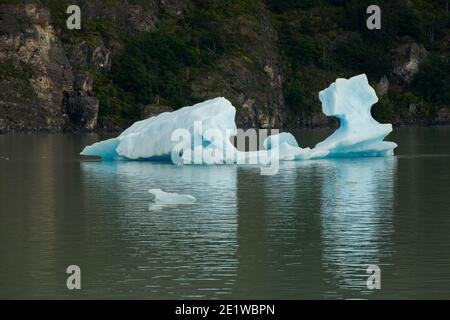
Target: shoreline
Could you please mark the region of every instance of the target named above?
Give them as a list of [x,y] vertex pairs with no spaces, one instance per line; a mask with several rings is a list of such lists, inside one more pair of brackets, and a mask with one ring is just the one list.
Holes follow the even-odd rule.
[[[15,135],[55,134],[119,134],[123,132],[126,128],[120,130],[98,129],[89,131],[87,130],[30,130],[22,130],[18,131],[14,130],[4,132],[0,132],[0,136]],[[323,126],[311,127],[305,126],[307,127],[294,127],[272,128],[256,128],[257,130],[264,129],[270,130],[275,129],[285,132],[291,130],[306,130],[310,131],[327,130],[333,130],[338,128],[340,126]],[[435,124],[431,125],[415,124],[408,125],[410,124],[393,125],[393,129],[406,128],[450,128],[450,123],[446,123],[444,124]],[[252,127],[239,127],[239,129],[247,130],[250,129],[256,129]]]

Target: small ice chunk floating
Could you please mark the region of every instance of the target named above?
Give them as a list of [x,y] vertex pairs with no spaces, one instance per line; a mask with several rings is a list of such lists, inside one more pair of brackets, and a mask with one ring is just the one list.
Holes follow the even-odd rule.
[[162,191],[161,189],[151,189],[147,191],[154,196],[154,200],[152,201],[156,204],[161,205],[175,205],[188,204],[192,204],[196,202],[196,198],[194,196],[185,194],[170,193]]
[[97,156],[105,160],[127,160],[172,161],[176,163],[211,164],[244,163],[257,159],[262,163],[269,163],[274,160],[302,160],[343,157],[361,157],[390,156],[398,145],[383,140],[392,130],[392,124],[381,124],[371,117],[371,108],[378,100],[375,91],[369,84],[366,75],[362,74],[349,79],[339,79],[318,94],[322,105],[322,109],[325,115],[338,117],[341,125],[332,135],[312,148],[301,148],[292,134],[285,133],[269,136],[264,142],[264,150],[245,152],[235,148],[230,139],[237,131],[235,120],[236,109],[226,98],[217,98],[171,112],[167,112],[135,123],[116,138],[99,142],[84,148],[80,155]]

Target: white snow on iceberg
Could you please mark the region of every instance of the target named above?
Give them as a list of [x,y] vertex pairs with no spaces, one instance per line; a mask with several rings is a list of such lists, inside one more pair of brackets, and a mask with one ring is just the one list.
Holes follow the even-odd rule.
[[[338,79],[326,89],[320,92],[319,96],[324,114],[328,116],[335,116],[340,119],[341,125],[330,137],[316,145],[313,149],[300,147],[294,137],[289,132],[268,137],[264,143],[265,150],[246,152],[237,150],[230,141],[231,136],[236,134],[235,114],[237,109],[225,98],[217,98],[137,122],[117,137],[88,146],[82,151],[81,155],[99,156],[104,160],[166,160],[175,162],[203,164],[244,163],[260,163],[267,164],[275,160],[302,160],[337,157],[391,156],[397,144],[383,141],[392,130],[391,124],[381,124],[371,117],[370,109],[378,100],[375,92],[368,82],[366,75],[363,74],[349,79]],[[189,139],[184,139],[181,144],[177,139],[189,134]]]

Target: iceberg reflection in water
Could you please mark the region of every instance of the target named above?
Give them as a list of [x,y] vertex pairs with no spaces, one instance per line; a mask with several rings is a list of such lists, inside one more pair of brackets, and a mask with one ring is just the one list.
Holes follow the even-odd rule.
[[366,283],[368,276],[366,272],[367,267],[373,264],[378,265],[383,271],[383,259],[390,256],[391,250],[382,244],[390,243],[389,239],[393,232],[393,215],[394,180],[397,158],[389,157],[387,158],[352,159],[342,159],[338,161],[322,161],[328,177],[322,188],[322,197],[323,201],[321,206],[322,216],[323,260],[325,269],[330,271],[329,282],[340,287],[370,292],[367,288]]
[[395,157],[369,158],[330,159],[296,162],[285,162],[281,164],[279,175],[262,177],[248,170],[238,170],[239,225],[238,229],[239,257],[238,283],[251,283],[249,287],[237,293],[237,297],[254,297],[257,291],[257,298],[269,298],[275,295],[281,298],[363,298],[376,292],[368,290],[366,286],[367,275],[366,271],[368,264],[378,264],[383,269],[390,260],[385,258],[393,252],[391,235],[393,231],[393,192],[397,161]]
[[[396,157],[348,159],[330,159],[282,162],[276,176],[261,176],[257,167],[223,166],[176,166],[146,162],[81,162],[74,155],[79,149],[106,136],[93,134],[59,135],[0,135],[0,150],[10,161],[0,160],[0,258],[0,298],[39,299],[88,298],[138,298],[143,299],[180,298],[266,298],[270,299],[373,298],[441,299],[448,296],[450,285],[450,222],[448,218],[450,165],[449,128],[398,128],[391,138],[401,146]],[[160,188],[167,192],[193,195],[199,200],[188,208],[178,207],[148,212],[150,197],[147,189]],[[82,290],[75,293],[66,289],[66,267],[77,263],[82,269]],[[365,269],[369,263],[381,266],[381,290],[367,291]],[[311,146],[329,135],[329,130],[303,130],[295,135],[304,146]]]
[[[97,226],[92,232],[108,234],[112,232],[114,236],[104,238],[105,243],[96,243],[100,247],[107,247],[116,244],[119,252],[114,251],[108,262],[104,264],[105,272],[100,274],[96,282],[108,281],[112,290],[120,297],[124,297],[120,290],[126,286],[123,282],[111,282],[111,274],[118,279],[129,279],[137,289],[127,293],[127,297],[141,297],[166,298],[178,298],[222,297],[230,294],[237,266],[236,252],[237,246],[236,167],[226,166],[214,168],[200,166],[179,168],[170,164],[141,162],[82,162],[83,179],[88,187],[85,192],[86,205],[92,212],[88,219],[105,219],[100,223],[93,221],[87,225]],[[158,210],[148,210],[151,197],[147,189],[159,188],[172,193],[195,195],[196,204],[176,206],[166,206]],[[129,257],[124,263],[123,256]],[[111,231],[111,227],[119,229]]]
[[[320,297],[324,295],[336,297],[365,296],[366,270],[368,264],[379,264],[383,268],[383,259],[390,251],[387,240],[391,234],[392,196],[396,163],[396,158],[354,158],[281,163],[279,175],[267,177],[260,176],[258,169],[242,166],[188,166],[180,168],[167,164],[143,162],[116,162],[82,163],[85,183],[89,186],[85,196],[88,208],[103,207],[91,219],[105,218],[102,223],[91,223],[107,233],[112,224],[119,228],[119,239],[104,240],[125,243],[113,264],[104,265],[105,269],[116,273],[122,257],[127,254],[132,269],[119,267],[118,278],[129,277],[136,282],[132,287],[143,288],[149,297],[171,297],[200,298],[204,297],[261,298],[279,297],[294,298],[299,296]],[[148,211],[149,188],[157,188],[181,194],[192,194],[198,201],[190,206],[166,207],[161,210]],[[111,207],[111,212],[105,212],[105,207]],[[117,282],[118,289],[124,284]]]

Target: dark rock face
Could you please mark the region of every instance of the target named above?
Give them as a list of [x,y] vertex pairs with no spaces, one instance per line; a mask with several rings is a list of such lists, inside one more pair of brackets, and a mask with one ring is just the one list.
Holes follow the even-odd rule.
[[[160,16],[179,22],[186,16],[187,8],[192,2],[181,0],[149,0],[144,2],[123,0],[106,1],[102,0],[74,0],[70,2],[80,6],[82,14],[82,29],[88,30],[81,36],[66,30],[55,21],[54,13],[40,0],[21,1],[0,1],[0,133],[10,132],[47,131],[53,132],[68,131],[93,131],[100,127],[117,130],[126,124],[98,123],[99,103],[95,95],[94,74],[111,70],[114,57],[121,53],[123,44],[117,40],[119,35],[135,36],[142,32],[154,31]],[[282,65],[278,49],[279,37],[269,18],[271,14],[268,10],[264,1],[255,1],[255,9],[250,12],[242,12],[230,19],[220,32],[234,41],[239,50],[225,53],[216,60],[213,67],[189,79],[194,99],[199,101],[221,96],[230,100],[237,109],[236,121],[239,127],[281,128],[291,126],[319,127],[336,125],[336,121],[320,114],[306,115],[287,110],[283,89],[285,84]],[[389,95],[390,91],[407,86],[418,72],[420,63],[427,57],[428,52],[422,45],[412,42],[400,46],[392,50],[393,69],[378,82],[377,89],[380,96]],[[142,119],[172,109],[156,105],[142,107]],[[433,115],[433,123],[449,123],[448,108],[443,108]],[[417,107],[412,105],[408,113],[415,115]],[[66,12],[59,12],[64,18]]]
[[[111,60],[114,53],[120,50],[117,43],[98,37],[96,43],[89,43],[83,40],[74,42],[62,41],[62,32],[52,24],[50,10],[39,1],[35,0],[14,4],[0,4],[0,70],[9,70],[0,74],[0,133],[9,132],[47,131],[51,132],[64,131],[88,131],[96,129],[99,104],[93,93],[93,80],[91,74],[85,70],[91,69],[98,70],[103,69],[108,71],[111,67]],[[130,32],[149,31],[154,28],[156,20],[156,2],[149,1],[149,7],[145,10],[140,6],[130,4],[126,1],[116,1],[114,5],[106,5],[100,0],[92,1],[73,1],[82,7],[82,22],[91,19],[103,19],[111,22],[114,27],[114,32]]]
[[379,96],[383,96],[387,94],[389,90],[390,84],[389,79],[385,76],[383,76],[378,83],[376,89],[377,93]]
[[277,36],[263,9],[250,20],[247,16],[236,17],[230,24],[230,28],[239,35],[243,52],[239,55],[230,55],[220,58],[217,64],[217,69],[194,80],[192,84],[194,96],[201,100],[219,96],[223,96],[230,100],[237,109],[236,123],[240,127],[257,127],[268,128],[283,127],[286,115],[284,106],[283,79],[281,68],[275,47]]
[[65,44],[64,48],[68,58],[71,64],[75,68],[82,66],[85,67],[90,67],[96,70],[104,69],[108,71],[111,67],[111,62],[112,54],[110,50],[102,43],[93,45],[91,44],[87,44],[84,40],[78,44]]
[[437,113],[436,114],[436,118],[435,120],[436,124],[441,125],[445,125],[450,123],[450,112],[449,108],[442,107],[444,108],[439,109]]
[[67,93],[66,100],[63,102],[66,107],[66,111],[71,123],[74,127],[74,129],[81,128],[90,131],[95,129],[97,124],[97,119],[99,107],[99,101],[94,97],[85,95],[82,90],[77,92],[73,92]]
[[423,46],[416,43],[409,43],[401,46],[393,50],[392,53],[394,62],[393,69],[393,75],[402,83],[410,83],[413,79],[416,74],[419,70],[419,64],[427,57],[428,53],[426,49]]
[[150,118],[165,112],[172,112],[173,110],[171,107],[158,104],[151,104],[153,105],[148,105],[143,107],[142,110],[142,118],[145,119]]
[[71,90],[73,77],[70,65],[60,42],[56,36],[53,28],[49,23],[49,12],[37,2],[13,5],[0,5],[0,61],[3,66],[8,65],[14,72],[2,76],[0,98],[0,117],[6,125],[5,131],[39,131],[43,130],[58,131],[62,129],[64,124],[62,104],[63,98],[63,92]]
[[96,129],[99,109],[99,102],[93,95],[93,80],[91,75],[85,71],[75,69],[73,72],[73,84],[72,91],[64,92],[63,106],[65,111],[66,126],[65,130],[77,131],[78,130],[84,130],[91,131]]
[[[2,132],[9,131],[79,131],[96,129],[99,104],[93,92],[93,79],[88,70],[110,70],[113,57],[121,51],[120,45],[113,36],[99,35],[92,41],[83,38],[69,41],[64,37],[64,32],[52,23],[50,10],[37,0],[26,4],[0,5],[0,63],[10,63],[25,76],[0,78],[3,89],[0,93],[0,120]],[[194,97],[202,100],[225,95],[237,108],[237,122],[240,127],[282,127],[286,117],[284,104],[282,71],[275,46],[277,35],[262,5],[259,11],[250,16],[246,15],[235,17],[229,27],[236,35],[243,53],[224,56],[219,59],[216,68],[192,80],[191,84]],[[145,8],[125,1],[117,1],[107,4],[100,0],[84,1],[73,1],[82,8],[82,28],[93,21],[107,21],[115,34],[126,33],[133,35],[154,30],[159,12],[162,8],[176,19],[184,15],[184,2],[179,0],[149,1]],[[158,108],[152,108],[150,114],[156,114]]]
[[145,8],[141,5],[132,4],[131,1],[121,0],[110,1],[98,0],[78,0],[72,2],[79,5],[82,11],[85,22],[94,19],[103,19],[109,22],[116,32],[121,32],[130,33],[151,31],[154,30],[157,20],[157,15],[159,8],[158,0],[147,0]]

